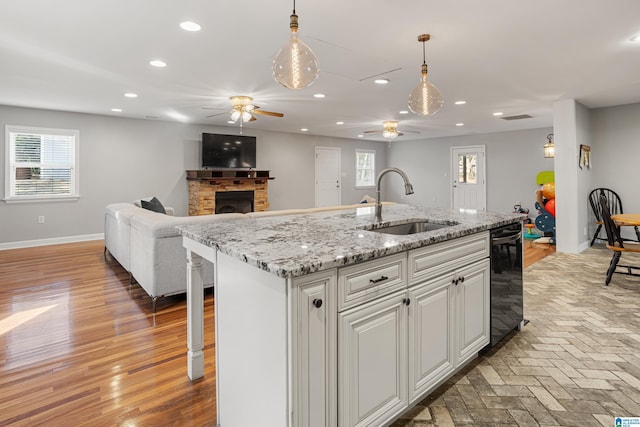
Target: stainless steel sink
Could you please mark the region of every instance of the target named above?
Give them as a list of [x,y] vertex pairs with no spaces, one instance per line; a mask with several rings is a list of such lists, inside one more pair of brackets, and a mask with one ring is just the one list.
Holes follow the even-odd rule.
[[388,234],[399,235],[407,235],[431,231],[458,225],[459,223],[452,221],[444,223],[439,223],[421,220],[419,221],[386,226],[368,230],[370,231]]

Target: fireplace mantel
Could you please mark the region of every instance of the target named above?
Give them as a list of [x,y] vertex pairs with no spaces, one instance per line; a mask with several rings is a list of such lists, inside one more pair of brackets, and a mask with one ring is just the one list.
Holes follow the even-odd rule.
[[269,209],[268,194],[268,181],[275,178],[269,177],[269,171],[259,170],[222,170],[207,169],[203,170],[190,170],[186,171],[189,188],[189,215],[206,215],[215,213],[215,192],[248,191],[254,191],[253,207],[255,211],[265,211]]

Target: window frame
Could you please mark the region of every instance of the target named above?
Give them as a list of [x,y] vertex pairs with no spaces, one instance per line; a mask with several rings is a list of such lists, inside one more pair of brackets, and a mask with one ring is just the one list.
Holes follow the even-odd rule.
[[[355,148],[355,189],[362,189],[375,188],[376,166],[376,151],[371,149],[363,149]],[[371,168],[359,168],[359,154],[372,154],[373,156]],[[371,182],[363,185],[359,184],[358,178],[359,176],[359,170],[368,170],[371,169]]]
[[[16,125],[5,125],[5,184],[4,201],[7,203],[21,203],[55,201],[69,201],[78,200],[80,196],[79,191],[79,130],[73,129],[48,128]],[[69,165],[70,171],[70,193],[62,195],[49,194],[37,195],[26,195],[20,196],[15,194],[16,184],[16,174],[15,172],[16,162],[12,161],[12,154],[15,150],[10,135],[19,133],[72,137],[73,139],[71,164]],[[45,164],[40,161],[39,164]]]

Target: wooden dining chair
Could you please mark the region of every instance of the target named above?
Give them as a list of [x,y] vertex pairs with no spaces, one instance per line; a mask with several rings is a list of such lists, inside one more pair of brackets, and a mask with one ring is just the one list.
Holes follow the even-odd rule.
[[[592,246],[597,239],[602,240],[598,237],[603,225],[601,215],[601,209],[600,205],[601,195],[605,196],[608,206],[611,215],[624,214],[621,200],[618,194],[613,190],[606,188],[596,188],[589,193],[589,202],[592,208],[596,221],[597,226],[590,245]],[[637,239],[636,241],[640,242],[640,229],[634,225],[634,229]],[[624,239],[628,241],[635,241],[630,239]]]
[[[611,218],[611,213],[609,209],[607,196],[604,190],[600,195],[601,218],[607,235],[607,242],[606,247],[612,251],[613,253],[607,273],[605,284],[609,286],[613,273],[625,274],[635,276],[640,276],[635,271],[640,271],[640,266],[626,265],[619,265],[619,261],[623,252],[630,253],[640,253],[640,243],[632,243],[623,240],[620,234],[620,227]],[[617,268],[627,269],[622,271],[617,271]]]

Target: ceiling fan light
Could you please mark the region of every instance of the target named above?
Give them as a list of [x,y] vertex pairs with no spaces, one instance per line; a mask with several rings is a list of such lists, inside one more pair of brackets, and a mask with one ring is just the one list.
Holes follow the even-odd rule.
[[396,130],[390,129],[385,129],[382,134],[384,138],[387,138],[392,139],[398,136],[398,132]]
[[241,114],[242,113],[238,110],[234,110],[231,114],[231,121],[232,119],[234,123],[235,122],[240,118]]
[[289,41],[281,48],[273,59],[272,68],[274,79],[283,86],[290,89],[300,89],[311,85],[317,78],[319,74],[319,63],[317,58],[313,51],[303,42],[299,40],[297,32],[298,26],[298,17],[295,13],[295,4],[294,11],[290,18],[290,28],[291,32]]
[[252,116],[249,112],[245,111],[243,112],[242,113],[242,120],[245,122],[249,121],[252,117]]

